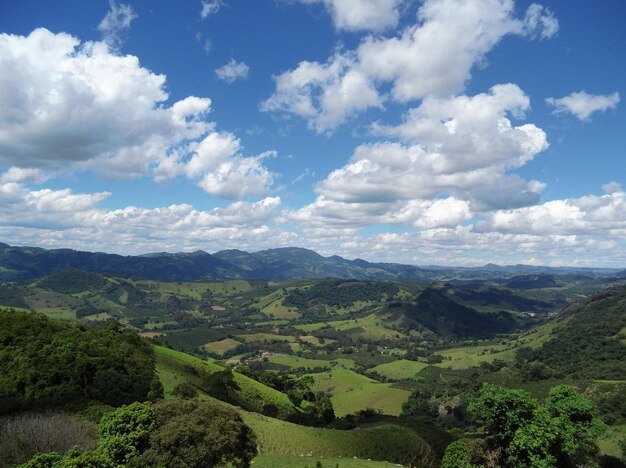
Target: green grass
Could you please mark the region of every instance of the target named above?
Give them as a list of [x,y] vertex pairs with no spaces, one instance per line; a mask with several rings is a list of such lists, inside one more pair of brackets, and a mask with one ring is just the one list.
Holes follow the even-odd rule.
[[[173,388],[177,383],[188,382],[196,385],[200,377],[190,372],[190,367],[209,375],[224,370],[224,368],[207,359],[201,359],[182,352],[159,346],[155,346],[156,362],[156,369],[164,389],[165,396],[170,396]],[[264,385],[246,376],[235,372],[234,377],[239,388],[238,395],[247,406],[255,411],[261,412],[265,404],[274,404],[285,414],[295,411],[293,405],[285,394]]]
[[402,335],[401,333],[386,327],[383,318],[376,314],[371,314],[364,317],[350,320],[344,320],[323,322],[296,326],[297,329],[307,332],[318,330],[326,326],[329,326],[339,331],[347,333],[354,337],[360,337],[369,340],[394,339],[398,334]]
[[253,468],[315,468],[320,466],[323,468],[398,468],[398,464],[380,461],[346,458],[337,458],[300,456],[272,455],[259,455],[253,460]]
[[339,417],[368,408],[379,410],[384,414],[393,415],[399,415],[402,410],[402,405],[410,395],[409,391],[391,387],[391,384],[381,383],[348,369],[335,367],[331,371],[314,374],[310,374],[315,379],[314,391],[324,391],[330,393],[335,412]]
[[600,449],[601,454],[610,455],[619,458],[621,457],[621,449],[619,445],[619,440],[626,440],[626,424],[615,426],[610,426],[600,439],[598,441],[598,446]]
[[376,372],[385,377],[393,379],[409,379],[413,377],[424,368],[429,365],[425,363],[402,359],[388,363],[387,363],[376,366],[368,370]]
[[457,370],[477,366],[484,362],[492,362],[497,359],[507,362],[510,362],[514,360],[517,349],[521,347],[538,348],[550,338],[553,329],[561,323],[553,320],[543,324],[528,332],[523,333],[515,338],[509,340],[504,344],[469,346],[457,347],[439,351],[436,353],[444,357],[444,361],[436,366],[444,368],[450,368]]
[[283,298],[279,298],[265,306],[261,308],[261,312],[262,312],[269,317],[273,318],[282,319],[286,319],[291,320],[299,318],[300,314],[297,308],[293,307],[289,307],[285,306],[283,302]]
[[218,341],[210,342],[203,345],[203,348],[208,351],[215,354],[222,355],[229,351],[234,349],[241,344],[239,343],[241,342],[228,338]]
[[242,280],[231,280],[222,282],[214,283],[207,283],[207,287],[216,295],[230,296],[244,292],[251,291],[253,288],[248,281]]
[[435,365],[444,368],[451,368],[455,370],[477,366],[484,362],[492,362],[497,359],[508,362],[512,361],[515,356],[515,349],[507,349],[501,345],[494,345],[490,346],[479,346],[454,348],[436,352],[444,358],[444,361]]
[[75,320],[76,316],[75,311],[63,308],[57,307],[55,308],[49,308],[39,309],[38,311],[42,313],[51,318],[63,320]]
[[[386,460],[413,466],[434,466],[434,455],[429,446],[412,430],[402,426],[388,424],[347,431],[306,427],[252,413],[242,412],[243,419],[253,430],[257,436],[261,454],[265,456],[307,456],[312,460],[311,468],[315,466],[315,457],[357,457],[361,460]],[[378,466],[365,464],[349,465],[345,459],[346,464],[338,466]],[[359,463],[354,458],[350,462]],[[292,466],[306,466],[304,465],[288,465]],[[291,460],[301,461],[297,458]]]
[[274,354],[268,357],[269,362],[293,368],[297,368],[312,369],[330,367],[331,365],[330,361],[325,360],[311,359],[301,357],[292,355],[278,354]]
[[252,334],[238,335],[238,337],[247,343],[259,342],[263,342],[265,341],[269,342],[276,341],[287,342],[292,343],[296,341],[293,336],[286,335],[282,335],[267,333],[256,333]]

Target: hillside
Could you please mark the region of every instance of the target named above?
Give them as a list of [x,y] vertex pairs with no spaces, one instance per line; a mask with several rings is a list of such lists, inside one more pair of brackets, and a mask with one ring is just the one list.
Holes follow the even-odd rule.
[[533,349],[523,349],[518,352],[518,359],[523,362],[541,364],[569,376],[588,379],[605,379],[626,380],[626,287],[617,287],[604,290],[581,302],[573,304],[566,308],[554,319],[555,324],[549,339],[540,346]]

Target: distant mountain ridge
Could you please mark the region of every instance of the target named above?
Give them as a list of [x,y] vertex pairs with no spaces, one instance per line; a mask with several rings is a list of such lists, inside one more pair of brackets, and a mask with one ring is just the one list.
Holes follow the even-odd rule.
[[165,281],[180,281],[242,279],[282,280],[300,278],[322,278],[329,277],[366,280],[413,280],[424,281],[453,279],[490,279],[525,275],[556,274],[617,275],[619,269],[593,268],[544,267],[523,265],[507,266],[487,265],[483,267],[450,267],[430,266],[424,267],[394,263],[375,263],[360,259],[349,260],[338,256],[325,257],[309,249],[290,247],[271,249],[251,253],[235,249],[225,250],[212,254],[202,251],[175,253],[161,252],[135,256],[126,256],[97,252],[87,252],[68,249],[56,249],[50,250],[34,247],[16,247],[0,242],[0,281],[11,281],[35,279],[59,271],[70,269],[114,275]]

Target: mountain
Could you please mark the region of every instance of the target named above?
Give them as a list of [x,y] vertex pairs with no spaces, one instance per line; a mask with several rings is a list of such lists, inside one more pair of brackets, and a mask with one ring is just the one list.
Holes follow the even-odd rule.
[[6,244],[0,244],[0,281],[26,280],[38,278],[52,273],[70,269],[107,274],[168,281],[191,281],[201,279],[217,279],[240,278],[244,274],[235,265],[206,253],[158,254],[151,256],[123,256],[114,254],[86,252],[67,249],[46,250],[41,248],[25,247],[13,247]]
[[473,309],[460,304],[447,297],[442,291],[430,287],[418,294],[413,303],[395,303],[390,306],[393,320],[401,320],[406,328],[425,328],[440,336],[456,338],[470,337],[491,336],[495,334],[511,332],[518,324],[511,314],[506,312],[494,313],[481,313]]
[[247,277],[282,280],[297,278],[318,278],[331,277],[351,279],[389,280],[394,279],[424,279],[428,276],[419,268],[414,266],[388,263],[371,263],[361,259],[348,260],[338,256],[324,257],[314,251],[302,248],[289,247],[265,250],[253,253],[249,253],[238,250],[227,250],[215,253],[215,257],[228,261],[247,272]]
[[366,280],[408,280],[423,281],[461,279],[497,279],[508,278],[518,275],[580,274],[593,275],[615,275],[617,270],[611,269],[537,267],[521,265],[507,266],[487,265],[483,267],[422,267],[393,263],[374,263],[361,259],[350,260],[337,256],[325,257],[311,250],[293,247],[272,249],[251,253],[239,250],[223,250],[212,255],[203,251],[184,253],[157,252],[138,256],[125,256],[98,252],[94,253],[67,249],[49,250],[31,247],[15,247],[0,242],[0,281],[11,281],[35,279],[55,272],[70,269],[120,276],[166,281],[184,281],[228,279],[253,279],[282,280],[300,278],[323,278],[327,277]]

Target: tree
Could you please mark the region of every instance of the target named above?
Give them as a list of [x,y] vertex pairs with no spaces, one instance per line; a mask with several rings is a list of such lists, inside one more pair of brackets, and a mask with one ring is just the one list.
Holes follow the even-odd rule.
[[484,384],[478,396],[470,402],[469,409],[485,426],[488,434],[487,443],[491,454],[498,453],[498,466],[509,467],[522,467],[531,466],[539,468],[557,467],[586,466],[594,461],[598,453],[595,441],[605,428],[604,424],[594,417],[592,404],[572,386],[560,385],[551,389],[544,405],[540,406],[527,392]]
[[156,426],[150,437],[150,447],[141,458],[144,464],[151,466],[155,465],[173,468],[215,467],[230,463],[233,467],[248,467],[253,458],[257,453],[256,439],[252,431],[235,411],[227,407],[203,400],[196,399],[184,400],[162,400],[154,405]]
[[441,468],[472,468],[470,450],[466,443],[460,439],[449,444],[446,449],[441,464]]
[[119,465],[124,465],[134,459],[148,448],[150,432],[155,426],[155,416],[150,403],[142,403],[136,402],[104,414],[98,426],[98,432],[100,437],[99,450],[110,460]]

